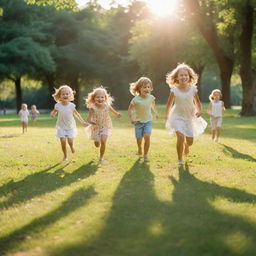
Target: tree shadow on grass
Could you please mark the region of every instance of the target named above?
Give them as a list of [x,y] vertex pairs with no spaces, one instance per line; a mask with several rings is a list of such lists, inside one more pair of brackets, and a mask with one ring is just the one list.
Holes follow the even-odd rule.
[[81,255],[108,256],[164,256],[168,255],[177,256],[192,256],[205,255],[210,256],[223,255],[227,256],[256,255],[256,224],[251,222],[241,215],[218,209],[222,205],[218,202],[217,208],[214,204],[214,200],[221,198],[233,204],[244,203],[254,205],[256,200],[256,196],[238,189],[230,188],[203,181],[190,174],[188,165],[178,169],[179,178],[169,177],[174,188],[171,200],[167,202],[159,200],[154,190],[154,176],[150,170],[149,166],[136,161],[132,167],[123,177],[113,197],[113,205],[106,219],[105,226],[97,238],[88,244],[84,241],[50,252],[50,255],[59,256],[77,256]]
[[234,158],[241,159],[253,162],[256,162],[256,159],[249,155],[241,153],[233,148],[224,144],[220,144],[224,147],[223,152],[226,154],[232,154],[230,155]]
[[84,179],[96,173],[98,166],[93,163],[91,160],[90,162],[73,171],[72,173],[65,173],[64,169],[66,165],[60,168],[53,172],[49,172],[58,165],[54,165],[54,166],[27,176],[23,180],[15,182],[11,181],[4,185],[0,189],[0,196],[7,196],[8,199],[0,203],[0,209],[7,208],[11,207],[13,204],[22,203],[33,198],[56,190],[63,187],[70,185],[80,179]]
[[0,246],[2,255],[3,255],[16,246],[27,239],[28,239],[35,234],[42,233],[44,229],[60,220],[71,213],[79,208],[84,207],[85,203],[92,197],[97,194],[92,186],[91,186],[86,189],[80,189],[76,191],[66,200],[57,208],[46,214],[40,217],[33,220],[33,221],[26,225],[5,236],[0,238]]
[[0,136],[0,138],[11,138],[18,137],[22,135],[22,133],[18,133],[20,134],[12,134],[4,135]]

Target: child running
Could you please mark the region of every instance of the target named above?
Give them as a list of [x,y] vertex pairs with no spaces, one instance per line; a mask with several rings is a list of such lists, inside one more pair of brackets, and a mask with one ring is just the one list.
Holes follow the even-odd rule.
[[27,104],[23,103],[21,106],[21,108],[18,114],[19,114],[22,127],[22,133],[25,134],[23,133],[27,132],[28,122],[29,113],[28,109]]
[[138,151],[137,155],[142,155],[142,142],[144,137],[144,150],[143,154],[145,162],[149,161],[148,153],[150,145],[150,138],[152,130],[152,118],[153,120],[151,109],[152,109],[158,119],[158,115],[156,109],[155,101],[155,97],[151,93],[153,89],[153,85],[150,79],[146,77],[141,77],[135,82],[130,84],[130,90],[131,94],[135,96],[131,101],[128,110],[128,114],[130,118],[131,122],[135,127],[135,135],[137,142]]
[[74,114],[79,121],[80,121],[83,126],[89,126],[88,125],[77,111],[74,104],[70,102],[74,100],[74,92],[70,87],[66,85],[62,85],[57,89],[55,89],[55,93],[52,95],[56,102],[53,110],[50,115],[53,117],[58,113],[58,117],[56,127],[57,131],[56,135],[60,140],[63,153],[64,154],[63,161],[67,160],[67,154],[66,143],[67,141],[73,154],[75,151],[73,144],[73,140],[77,133],[76,127],[76,123],[74,118]]
[[31,107],[31,111],[32,125],[36,125],[37,121],[37,118],[40,113],[37,109],[36,105],[32,105]]
[[216,142],[218,142],[220,134],[220,129],[222,125],[222,120],[223,110],[225,110],[224,102],[220,100],[222,96],[221,91],[218,89],[214,89],[216,90],[213,90],[209,97],[210,101],[209,106],[208,104],[207,112],[210,116],[210,119],[212,131],[212,140]]
[[86,105],[89,110],[89,114],[87,120],[90,125],[86,130],[89,134],[89,137],[93,140],[96,147],[100,147],[100,152],[99,161],[101,164],[104,160],[104,155],[106,147],[106,143],[108,138],[111,134],[112,130],[112,122],[109,113],[110,112],[118,118],[120,118],[121,114],[115,110],[111,105],[114,99],[108,93],[106,89],[102,87],[97,87],[93,91],[89,93],[85,101]]
[[180,64],[173,70],[167,74],[166,81],[170,88],[170,93],[166,107],[166,127],[169,131],[170,135],[176,134],[177,140],[176,147],[178,158],[178,164],[181,165],[183,164],[183,155],[187,155],[189,152],[189,148],[193,143],[193,138],[203,133],[207,125],[204,119],[200,117],[201,115],[201,105],[199,97],[197,93],[197,89],[196,84],[198,79],[197,75],[192,68],[185,64]]

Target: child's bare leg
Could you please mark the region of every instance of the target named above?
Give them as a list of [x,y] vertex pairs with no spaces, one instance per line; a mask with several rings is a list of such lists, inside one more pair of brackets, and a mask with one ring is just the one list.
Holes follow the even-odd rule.
[[104,159],[103,158],[105,152],[106,146],[106,142],[108,137],[103,135],[101,136],[100,149],[100,159]]
[[184,142],[184,154],[187,155],[189,154],[189,148],[193,143],[193,137],[186,137],[185,141]]
[[100,142],[98,141],[94,141],[94,145],[97,147],[101,146],[100,145]]
[[215,137],[216,133],[216,129],[212,129],[212,141]]
[[178,132],[176,132],[177,140],[176,147],[178,158],[179,161],[183,161],[183,157],[184,141],[185,137],[182,133]]
[[137,155],[142,155],[142,142],[143,138],[138,138],[136,139],[137,141],[138,150]]
[[220,127],[217,127],[216,130],[216,138],[218,139],[220,135]]
[[25,131],[27,132],[28,123],[27,122],[23,123],[25,124]]
[[24,135],[25,131],[25,123],[26,122],[22,121],[22,132]]
[[68,139],[68,143],[70,147],[72,153],[75,153],[75,150],[73,144],[73,138],[68,138],[67,141]]
[[150,139],[151,133],[145,133],[144,136],[144,159],[147,160],[148,160],[148,153],[150,145]]
[[67,160],[67,155],[66,142],[66,138],[60,138],[61,145],[62,149],[64,155],[63,160]]

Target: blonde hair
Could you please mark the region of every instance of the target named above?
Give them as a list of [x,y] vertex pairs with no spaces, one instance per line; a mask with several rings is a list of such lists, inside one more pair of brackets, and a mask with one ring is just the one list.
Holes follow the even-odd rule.
[[32,109],[33,108],[37,109],[36,105],[32,105],[31,108]]
[[99,86],[101,87],[94,88],[92,92],[88,93],[86,100],[85,98],[85,103],[87,107],[87,108],[91,108],[94,103],[95,105],[95,96],[96,96],[98,92],[103,92],[105,95],[105,103],[109,105],[111,105],[114,100],[113,98],[107,91],[103,86]]
[[218,92],[220,95],[220,99],[222,96],[222,94],[220,90],[218,89],[214,89],[209,96],[209,100],[211,101],[214,100],[214,96],[213,98],[214,93]]
[[27,109],[28,109],[28,107],[26,103],[22,103],[21,106],[21,110],[23,106]]
[[178,79],[178,72],[183,69],[184,70],[186,70],[188,72],[189,76],[190,79],[188,84],[191,85],[196,85],[196,84],[198,80],[198,76],[195,72],[191,67],[184,63],[180,64],[178,64],[178,66],[173,70],[171,72],[167,73],[166,78],[166,83],[171,87],[178,85],[179,83],[177,77]]
[[149,78],[145,77],[140,77],[142,78],[139,78],[136,82],[130,83],[130,90],[131,94],[135,96],[140,94],[140,88],[144,86],[145,85],[150,84],[152,90],[151,91],[153,90],[153,86],[152,82]]
[[70,96],[69,101],[73,101],[74,99],[75,90],[74,92],[71,87],[67,85],[61,85],[58,89],[54,88],[55,89],[55,93],[53,94],[52,95],[55,101],[58,102],[60,101],[61,91],[62,89],[66,89],[70,90],[71,94],[70,92]]

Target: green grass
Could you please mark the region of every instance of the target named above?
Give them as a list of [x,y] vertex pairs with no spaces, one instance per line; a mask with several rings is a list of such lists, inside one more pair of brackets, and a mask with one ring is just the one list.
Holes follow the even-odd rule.
[[[0,116],[0,255],[31,256],[145,256],[252,256],[256,254],[256,118],[240,118],[236,110],[228,110],[225,114],[220,143],[215,143],[210,140],[210,127],[200,138],[195,140],[186,164],[182,169],[176,166],[177,159],[175,145],[176,141],[175,137],[169,137],[162,120],[155,121],[150,152],[151,161],[147,165],[135,156],[136,148],[133,127],[129,123],[125,111],[122,119],[117,120],[113,117],[114,125],[113,134],[108,140],[105,163],[97,164],[98,152],[78,124],[79,133],[75,141],[76,152],[73,157],[69,151],[70,162],[61,162],[62,156],[59,142],[55,137],[55,120],[46,115],[41,115],[37,127],[29,126],[27,134],[22,135],[18,117],[14,115]],[[160,108],[163,116],[163,107]]]

